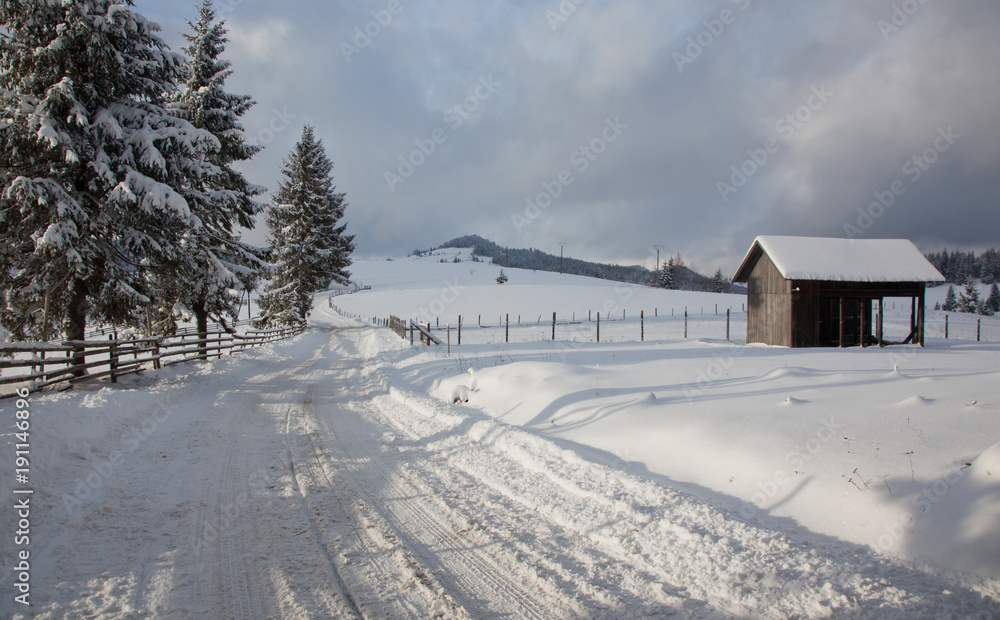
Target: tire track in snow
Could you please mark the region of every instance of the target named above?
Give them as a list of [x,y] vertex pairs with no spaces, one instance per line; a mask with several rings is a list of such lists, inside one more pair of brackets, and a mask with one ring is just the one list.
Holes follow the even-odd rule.
[[[358,468],[366,466],[367,459],[356,459],[345,454],[334,454],[329,449],[331,438],[330,432],[317,433],[316,420],[316,383],[311,383],[306,396],[306,415],[300,421],[303,440],[297,472],[308,472],[309,484],[319,493],[302,493],[312,513],[329,515],[338,508],[322,501],[321,495],[335,490],[336,499],[342,508],[351,507],[352,513],[346,517],[352,522],[359,555],[356,564],[370,566],[374,573],[368,580],[382,584],[395,584],[395,588],[381,588],[382,604],[397,609],[378,609],[377,616],[404,613],[413,617],[441,616],[465,618],[470,617],[409,549],[399,531],[391,526],[377,506],[354,477]],[[363,611],[378,603],[359,600],[359,605]],[[322,384],[329,384],[332,378],[327,376]],[[395,597],[390,601],[383,600],[390,594]]]
[[[523,582],[515,583],[499,576],[504,572],[499,566],[485,562],[476,547],[489,548],[496,545],[493,540],[471,540],[469,545],[458,544],[463,532],[469,537],[468,530],[450,527],[453,516],[447,506],[435,512],[417,504],[430,493],[414,484],[403,486],[398,483],[398,477],[389,472],[379,458],[372,458],[365,464],[365,471],[357,473],[356,489],[369,495],[369,504],[381,503],[384,507],[378,511],[387,523],[392,523],[398,537],[412,542],[419,539],[425,557],[448,553],[461,569],[453,578],[462,580],[477,579],[484,587],[473,588],[478,593],[490,591],[490,603],[494,605],[513,604],[513,608],[505,608],[500,611],[524,617],[543,619],[556,616],[541,597],[533,597],[525,591]],[[340,424],[337,433],[333,433],[326,422],[322,422],[326,436],[334,438],[343,453],[349,457],[361,447],[364,454],[373,449],[356,431],[350,418],[355,412],[349,412],[338,420]],[[401,511],[408,518],[400,519],[395,515]],[[401,523],[405,523],[408,531],[404,535]],[[419,533],[412,532],[415,526]]]
[[[654,579],[650,573],[637,570],[631,563],[607,554],[590,545],[585,537],[545,518],[538,505],[528,505],[515,494],[509,494],[502,488],[488,485],[489,477],[481,472],[459,468],[432,448],[409,461],[419,468],[420,472],[408,472],[405,480],[433,480],[439,483],[436,494],[455,498],[450,510],[455,513],[476,516],[490,530],[494,553],[484,557],[493,564],[492,572],[499,574],[513,566],[531,566],[537,573],[531,573],[531,580],[547,583],[546,596],[572,599],[577,605],[564,611],[562,615],[619,617],[623,615],[673,615],[679,613],[694,617],[717,617],[718,613],[707,610],[704,601],[694,600],[682,589]],[[441,437],[457,431],[449,424],[435,426],[434,420],[396,399],[386,396],[377,401],[384,420],[427,449],[429,437]],[[497,558],[507,556],[507,565],[497,563]],[[553,494],[550,499],[559,501]]]
[[[400,410],[395,417],[382,412],[389,399],[377,377],[368,377],[367,383],[352,376],[349,387],[324,385],[335,401],[348,388],[356,399],[341,416],[319,420],[327,436],[332,437],[346,454],[368,462],[356,478],[383,507],[382,513],[432,562],[436,562],[470,609],[476,608],[475,612],[538,618],[620,615],[625,608],[630,613],[670,615],[684,608],[685,601],[627,566],[608,569],[608,557],[578,545],[567,545],[561,530],[505,498],[483,493],[477,480],[461,474],[430,453],[413,446],[407,455],[382,447],[377,428],[404,432],[414,439],[420,438],[394,424],[400,419],[428,419],[403,405],[391,403]],[[701,615],[703,606],[696,602],[683,613]],[[623,595],[620,591],[623,580],[637,586]],[[358,354],[347,349],[343,356],[356,358]],[[424,429],[423,438],[439,429]],[[354,343],[344,342],[345,349]]]
[[[364,617],[358,605],[344,581],[339,569],[329,550],[323,543],[323,537],[318,524],[309,508],[306,498],[299,483],[292,450],[289,438],[291,426],[291,417],[292,411],[290,407],[286,413],[284,439],[286,454],[291,475],[292,488],[297,496],[303,516],[307,522],[319,549],[324,558],[351,613],[356,617],[360,618]],[[307,402],[311,407],[312,401],[311,396]]]

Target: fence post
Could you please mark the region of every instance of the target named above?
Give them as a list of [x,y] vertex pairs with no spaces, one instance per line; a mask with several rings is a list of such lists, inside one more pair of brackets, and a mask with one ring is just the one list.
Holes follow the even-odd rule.
[[726,340],[729,341],[730,339],[730,313],[731,313],[730,309],[727,309],[726,318]]
[[450,324],[447,324],[447,355],[450,356],[451,341],[450,336]]
[[505,343],[509,343],[509,314],[506,314],[505,319]]
[[640,324],[641,338],[641,342],[644,342],[644,311],[640,311]]
[[555,341],[556,320],[556,312],[553,312],[552,333],[552,340]]
[[978,318],[977,323],[977,342],[981,342],[981,326],[982,320]]
[[684,317],[684,339],[688,339],[688,312],[687,308],[685,308]]
[[945,339],[949,339],[949,317],[950,316],[946,315],[945,326]]
[[462,319],[461,315],[459,315],[458,320],[458,326],[457,343],[460,347],[461,345],[461,339],[462,323]]
[[597,319],[596,326],[597,324],[596,340],[599,344],[600,340],[600,312],[597,312]]
[[114,338],[114,334],[108,335],[109,343],[110,379],[113,384],[117,383],[117,377],[116,373],[118,366],[117,352],[116,347],[117,343]]

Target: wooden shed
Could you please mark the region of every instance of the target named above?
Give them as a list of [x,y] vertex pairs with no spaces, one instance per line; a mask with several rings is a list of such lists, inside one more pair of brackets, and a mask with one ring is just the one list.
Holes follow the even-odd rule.
[[748,284],[748,315],[747,342],[792,347],[885,345],[883,323],[885,298],[911,298],[910,334],[903,342],[924,345],[925,295],[927,283],[942,283],[944,278],[910,240],[849,239],[770,236],[760,236],[754,242],[732,280]]

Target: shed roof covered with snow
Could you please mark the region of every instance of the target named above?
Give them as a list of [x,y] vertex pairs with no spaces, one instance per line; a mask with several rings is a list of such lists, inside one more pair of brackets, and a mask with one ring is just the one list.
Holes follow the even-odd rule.
[[[927,283],[944,282],[943,278],[912,242],[905,240],[846,239],[774,236],[761,236],[756,239],[734,277],[734,282],[746,282],[748,290],[747,341],[794,347],[867,345],[872,343],[885,344],[882,317],[885,298],[912,297],[911,330],[904,343],[924,343],[925,295]],[[872,336],[873,325],[878,333]],[[872,317],[877,307],[878,317]]]
[[903,239],[855,239],[778,236],[758,236],[750,249],[733,279],[734,282],[746,282],[761,255],[766,253],[785,280],[844,282],[918,282],[931,283],[944,282],[944,278],[911,241]]

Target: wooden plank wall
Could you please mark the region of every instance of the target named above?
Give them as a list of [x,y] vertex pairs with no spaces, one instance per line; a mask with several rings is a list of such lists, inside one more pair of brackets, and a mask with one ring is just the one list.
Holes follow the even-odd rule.
[[747,341],[751,343],[761,343],[780,346],[792,346],[791,283],[783,278],[778,270],[766,253],[762,252],[748,279],[748,328]]

